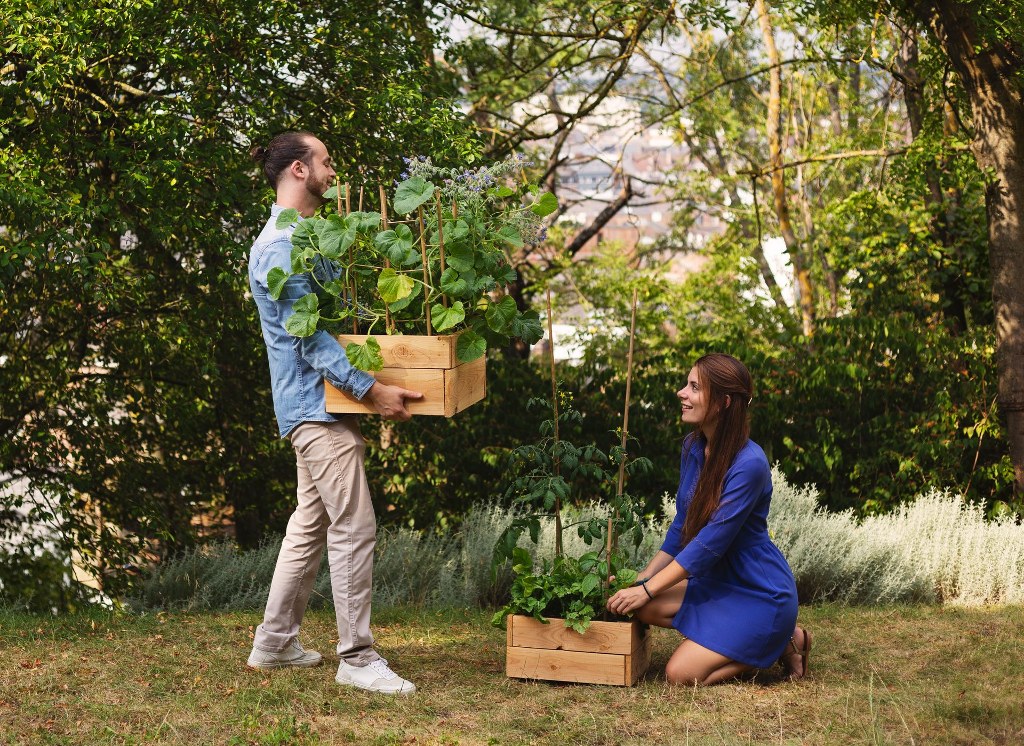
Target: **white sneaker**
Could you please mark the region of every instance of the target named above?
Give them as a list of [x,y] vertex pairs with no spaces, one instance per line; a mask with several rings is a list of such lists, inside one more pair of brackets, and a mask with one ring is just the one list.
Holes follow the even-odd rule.
[[320,664],[323,656],[318,652],[305,650],[298,640],[294,640],[285,650],[279,652],[267,651],[254,647],[247,661],[248,666],[261,669],[271,669],[285,667],[312,667]]
[[348,664],[343,659],[340,663],[336,677],[337,683],[383,694],[404,695],[411,694],[417,690],[413,683],[400,677],[390,669],[386,660],[381,658],[361,667]]

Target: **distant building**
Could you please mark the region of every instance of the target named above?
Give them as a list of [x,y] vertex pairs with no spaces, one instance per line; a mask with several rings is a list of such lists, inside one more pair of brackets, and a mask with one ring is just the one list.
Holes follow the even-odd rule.
[[[673,221],[672,188],[679,172],[704,167],[691,161],[687,147],[663,129],[642,127],[637,116],[625,108],[626,102],[612,100],[591,120],[577,124],[564,145],[560,155],[565,161],[558,171],[557,181],[560,200],[571,205],[559,220],[584,228],[622,193],[624,178],[630,177],[635,194],[628,205],[618,212],[586,246],[591,249],[604,242],[614,242],[628,249],[651,245],[671,232]],[[700,212],[679,248],[700,248],[712,237],[725,231],[725,225],[718,217]],[[700,265],[699,256],[679,257],[680,276]]]

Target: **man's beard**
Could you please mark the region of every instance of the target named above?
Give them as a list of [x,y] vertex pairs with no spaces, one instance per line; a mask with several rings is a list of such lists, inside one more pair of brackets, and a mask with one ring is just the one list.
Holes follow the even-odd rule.
[[315,177],[311,174],[306,180],[305,185],[307,192],[318,200],[320,204],[324,204],[328,201],[322,196],[330,188],[326,180]]

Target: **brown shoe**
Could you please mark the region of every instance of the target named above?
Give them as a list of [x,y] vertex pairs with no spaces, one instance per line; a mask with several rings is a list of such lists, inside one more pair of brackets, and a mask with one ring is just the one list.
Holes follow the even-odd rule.
[[[806,677],[809,670],[809,656],[814,639],[808,630],[797,627],[803,634],[803,646],[798,646],[795,640],[795,635],[791,639],[779,661],[784,665],[788,672],[789,681],[795,681]],[[799,671],[793,663],[794,655],[800,658],[800,666]]]

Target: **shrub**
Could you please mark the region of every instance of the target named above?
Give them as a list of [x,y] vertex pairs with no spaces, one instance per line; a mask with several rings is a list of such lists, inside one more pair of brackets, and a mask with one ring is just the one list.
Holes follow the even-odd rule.
[[[922,602],[972,606],[995,603],[1024,603],[1024,527],[1009,516],[988,521],[981,506],[968,504],[949,492],[931,490],[892,514],[858,519],[852,510],[834,514],[823,509],[816,487],[790,485],[777,467],[773,471],[774,495],[768,521],[771,535],[789,561],[796,578],[801,601],[867,605],[903,602]],[[495,608],[507,602],[512,573],[507,565],[491,574],[492,547],[509,522],[519,516],[514,509],[480,503],[469,510],[459,532],[447,535],[426,534],[407,529],[379,531],[374,581],[375,606],[467,607]],[[263,608],[280,544],[276,541],[244,553],[226,543],[189,551],[153,569],[130,604],[138,610],[164,608],[199,610]],[[628,559],[638,568],[657,550],[675,511],[674,496],[663,496],[665,519],[650,522],[644,530],[644,541]],[[565,512],[566,525],[606,517],[606,506],[594,502]],[[554,524],[542,519],[536,553],[539,559],[554,557]],[[312,607],[331,605],[329,576],[324,562],[310,601]],[[564,552],[574,555],[586,552],[588,547],[573,529],[563,532]]]

